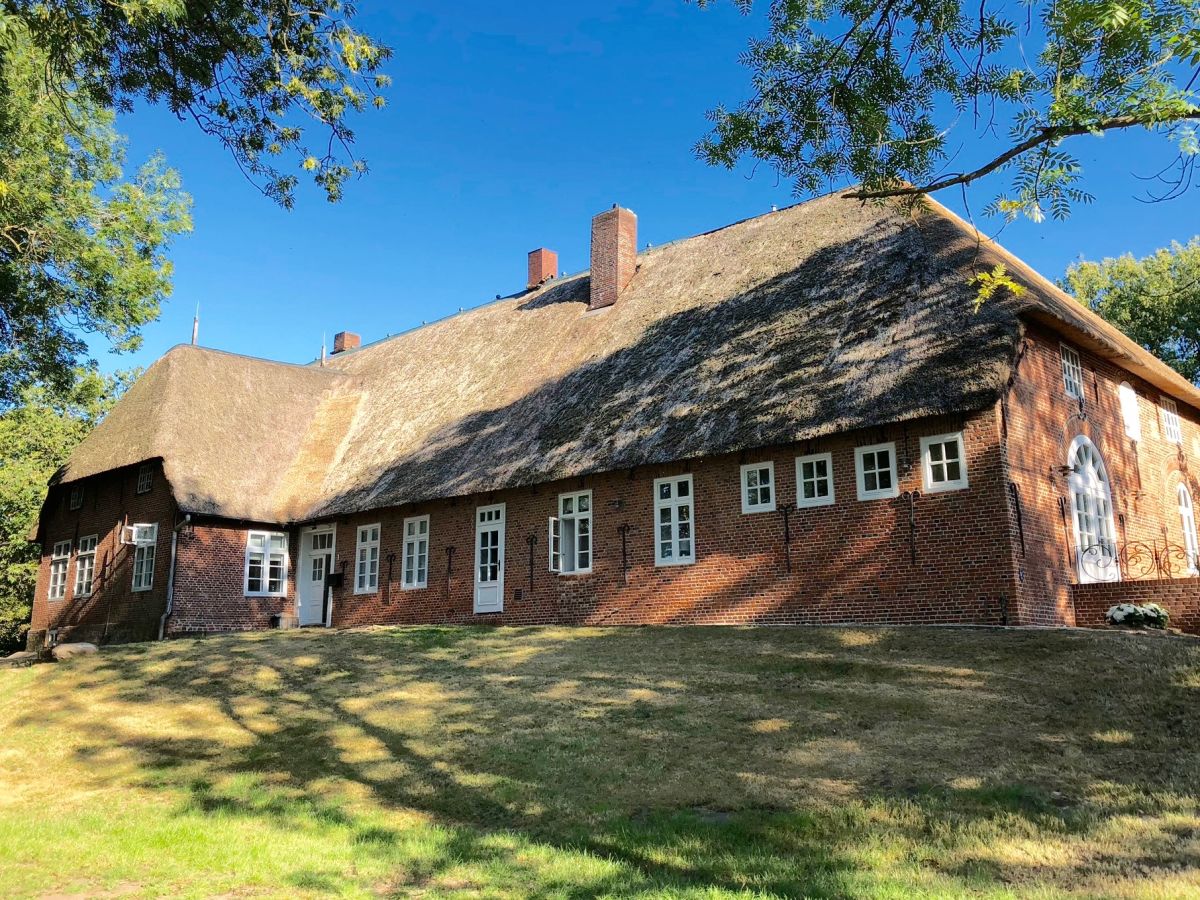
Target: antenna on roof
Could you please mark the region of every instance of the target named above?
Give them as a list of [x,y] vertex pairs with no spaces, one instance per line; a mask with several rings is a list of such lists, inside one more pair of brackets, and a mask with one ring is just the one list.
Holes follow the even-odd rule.
[[325,332],[322,332],[321,351],[320,364],[323,368],[325,364],[327,354],[326,345],[326,337]]
[[196,346],[198,342],[199,318],[199,310],[200,306],[198,301],[197,303],[193,323],[191,338],[191,345]]

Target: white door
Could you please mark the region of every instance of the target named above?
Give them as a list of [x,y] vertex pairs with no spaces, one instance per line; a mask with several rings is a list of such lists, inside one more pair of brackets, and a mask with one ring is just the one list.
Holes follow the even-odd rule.
[[326,577],[333,567],[334,542],[334,530],[330,527],[315,529],[306,529],[302,536],[302,562],[298,578],[298,607],[297,614],[300,625],[327,624],[327,596]]
[[478,613],[503,612],[504,549],[505,541],[505,503],[497,505],[477,508],[476,516],[475,567],[475,592],[474,611]]

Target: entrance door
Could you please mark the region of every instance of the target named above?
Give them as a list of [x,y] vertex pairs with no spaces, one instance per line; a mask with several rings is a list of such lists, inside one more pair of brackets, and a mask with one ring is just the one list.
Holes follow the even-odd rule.
[[504,549],[505,541],[505,503],[497,505],[477,508],[476,518],[475,591],[474,611],[478,613],[503,612]]
[[302,563],[299,575],[298,605],[297,616],[301,626],[318,624],[327,625],[327,598],[326,577],[333,567],[334,542],[334,529],[330,526],[306,530],[302,535]]

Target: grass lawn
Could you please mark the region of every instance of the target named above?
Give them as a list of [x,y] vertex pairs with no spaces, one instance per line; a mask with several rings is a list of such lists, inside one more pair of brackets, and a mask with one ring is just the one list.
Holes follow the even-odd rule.
[[258,634],[112,648],[93,658],[0,673],[0,894],[106,896],[672,896],[1179,896],[1200,893],[1200,640],[1101,633],[932,629],[416,629]]

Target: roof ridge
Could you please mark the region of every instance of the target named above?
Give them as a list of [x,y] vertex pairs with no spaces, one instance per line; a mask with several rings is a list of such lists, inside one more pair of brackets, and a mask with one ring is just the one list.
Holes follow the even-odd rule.
[[[223,349],[183,343],[178,343],[169,348],[159,360],[164,360],[169,358],[178,351],[220,355],[266,365],[281,366],[301,370],[308,370],[312,368],[311,363],[296,363],[239,353]],[[334,370],[328,370],[332,374],[345,375]]]

